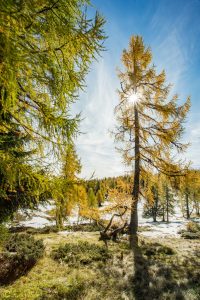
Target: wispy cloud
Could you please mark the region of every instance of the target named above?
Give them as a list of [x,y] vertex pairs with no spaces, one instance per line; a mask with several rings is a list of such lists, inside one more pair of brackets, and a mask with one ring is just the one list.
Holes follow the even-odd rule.
[[83,120],[80,129],[83,133],[78,137],[77,144],[78,152],[81,158],[83,167],[82,170],[82,176],[89,177],[95,172],[95,176],[100,177],[123,175],[124,169],[120,155],[116,152],[113,140],[108,131],[112,130],[115,122],[114,117],[114,108],[118,100],[116,89],[117,84],[113,78],[113,74],[111,74],[110,69],[105,65],[105,61],[103,59],[96,63],[95,63],[92,71],[87,80],[88,86],[86,92],[82,94],[80,103],[77,107],[77,109],[81,107]]

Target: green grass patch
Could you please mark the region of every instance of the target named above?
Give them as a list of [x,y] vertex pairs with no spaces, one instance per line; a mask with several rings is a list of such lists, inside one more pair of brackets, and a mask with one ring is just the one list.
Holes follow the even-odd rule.
[[75,244],[69,243],[64,244],[66,245],[61,245],[59,248],[52,251],[51,256],[55,260],[64,262],[70,265],[76,265],[81,264],[85,265],[90,264],[95,261],[100,261],[104,262],[110,258],[111,256],[108,251],[104,246],[100,246],[100,245],[88,243],[87,241],[83,241]]

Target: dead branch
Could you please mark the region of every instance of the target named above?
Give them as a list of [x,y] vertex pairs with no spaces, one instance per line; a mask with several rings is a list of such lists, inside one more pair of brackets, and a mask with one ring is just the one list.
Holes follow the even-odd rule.
[[126,212],[128,208],[127,206],[124,206],[124,211],[120,214],[121,213],[117,214],[118,213],[113,214],[108,224],[104,229],[103,231],[100,231],[100,236],[99,240],[101,240],[105,243],[106,247],[108,246],[107,243],[108,240],[111,240],[115,242],[117,241],[117,238],[120,233],[122,233],[127,225],[127,221],[123,224],[124,225],[113,230],[109,230],[112,224],[114,217],[118,217],[122,218],[122,217]]

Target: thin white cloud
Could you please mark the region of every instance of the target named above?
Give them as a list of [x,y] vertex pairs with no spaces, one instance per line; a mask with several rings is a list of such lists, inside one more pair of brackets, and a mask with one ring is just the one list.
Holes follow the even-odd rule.
[[[117,104],[118,98],[116,91],[117,83],[113,80],[114,77],[109,68],[105,64],[104,60],[102,58],[100,61],[95,63],[92,71],[88,77],[87,82],[88,87],[85,93],[80,96],[80,100],[82,112],[83,122],[82,120],[80,131],[85,132],[79,136],[77,140],[77,147],[82,163],[82,176],[87,178],[91,176],[94,171],[96,177],[104,177],[121,175],[124,173],[125,169],[122,163],[122,159],[115,149],[113,138],[109,135],[109,130],[113,129],[115,121],[114,114],[114,108]],[[77,107],[77,110],[80,106],[80,103]]]

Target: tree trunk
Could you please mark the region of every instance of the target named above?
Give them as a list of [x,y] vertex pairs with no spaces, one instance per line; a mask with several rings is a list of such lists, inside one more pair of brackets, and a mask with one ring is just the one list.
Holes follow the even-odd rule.
[[131,217],[130,224],[130,245],[133,249],[135,242],[137,242],[138,218],[137,205],[138,205],[139,193],[140,173],[140,151],[139,126],[139,122],[138,111],[136,105],[134,107],[134,114],[135,120],[134,124],[135,128],[135,160],[134,177],[134,181],[132,195]]
[[154,190],[154,204],[152,210],[153,221],[156,222],[157,222],[158,207],[158,190],[157,192],[155,188]]
[[196,214],[199,218],[200,214],[200,206],[198,200],[194,200],[195,210],[196,210]]
[[190,217],[189,202],[189,195],[187,190],[185,194],[186,206],[186,216],[188,220]]
[[78,210],[77,221],[77,226],[79,224],[80,216],[80,206],[78,206]]
[[60,203],[57,203],[56,208],[56,225],[59,230],[63,229],[63,200],[61,200]]
[[165,222],[165,208],[163,203],[162,212],[162,221]]
[[56,209],[56,225],[59,231],[60,230],[64,227],[63,226],[62,213],[61,208],[59,205]]
[[167,222],[169,222],[169,191],[167,186],[166,188],[166,210]]
[[155,210],[153,212],[153,222],[157,222],[157,220]]

